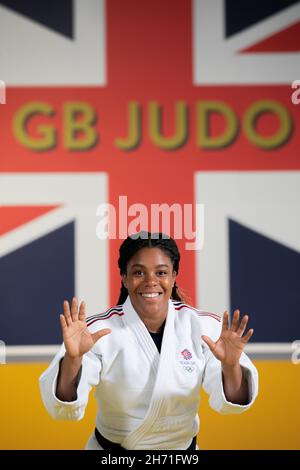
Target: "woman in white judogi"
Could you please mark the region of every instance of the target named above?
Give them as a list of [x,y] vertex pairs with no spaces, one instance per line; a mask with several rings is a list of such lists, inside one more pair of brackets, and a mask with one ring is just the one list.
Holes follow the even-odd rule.
[[119,267],[122,278],[120,299],[117,305],[103,313],[86,318],[84,301],[78,307],[77,298],[73,299],[70,310],[68,302],[64,301],[64,315],[60,316],[64,344],[40,379],[40,387],[43,400],[48,412],[56,419],[78,420],[83,417],[90,390],[94,386],[99,409],[96,418],[96,428],[87,444],[87,449],[129,450],[174,449],[195,449],[199,423],[198,411],[201,384],[208,394],[211,407],[221,413],[241,413],[252,405],[258,393],[258,377],[256,369],[243,350],[253,333],[252,328],[244,335],[248,319],[246,315],[239,322],[239,311],[235,310],[230,327],[227,312],[221,317],[217,314],[198,310],[186,304],[182,293],[175,282],[179,267],[180,255],[175,241],[162,235],[141,232],[138,236],[127,238],[120,247]]

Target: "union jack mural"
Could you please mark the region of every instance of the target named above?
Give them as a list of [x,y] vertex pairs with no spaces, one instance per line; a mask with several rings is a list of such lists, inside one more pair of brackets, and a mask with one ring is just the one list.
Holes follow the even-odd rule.
[[35,360],[51,354],[61,339],[58,317],[62,309],[62,302],[75,294],[86,302],[89,315],[96,315],[117,303],[120,285],[117,263],[120,238],[100,241],[96,234],[98,204],[108,203],[118,208],[119,195],[127,195],[128,204],[205,204],[204,245],[200,251],[185,251],[184,240],[177,240],[182,256],[178,283],[188,294],[196,307],[220,314],[227,308],[238,308],[249,315],[254,332],[250,353],[263,356],[291,354],[290,343],[299,337],[300,199],[299,120],[300,108],[291,101],[291,83],[299,78],[300,22],[300,1],[260,1],[208,0],[143,0],[71,0],[38,2],[0,1],[0,79],[6,84],[6,104],[0,104],[0,337],[7,347],[8,360]]

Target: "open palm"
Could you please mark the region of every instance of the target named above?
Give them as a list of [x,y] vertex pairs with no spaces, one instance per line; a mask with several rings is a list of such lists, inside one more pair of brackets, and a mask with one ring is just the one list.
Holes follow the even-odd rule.
[[70,312],[69,302],[64,301],[64,315],[60,314],[60,319],[64,344],[68,355],[72,358],[76,358],[81,357],[91,349],[100,338],[111,332],[111,329],[102,329],[92,334],[89,331],[86,324],[85,303],[81,302],[78,312],[78,301],[74,296],[71,306],[71,310]]
[[243,336],[249,318],[246,314],[239,323],[239,310],[235,310],[231,326],[229,328],[229,316],[227,311],[224,312],[223,319],[222,330],[219,339],[215,342],[207,336],[203,335],[202,338],[216,358],[221,361],[225,365],[232,366],[237,364],[245,346],[251,337],[254,330],[251,329]]

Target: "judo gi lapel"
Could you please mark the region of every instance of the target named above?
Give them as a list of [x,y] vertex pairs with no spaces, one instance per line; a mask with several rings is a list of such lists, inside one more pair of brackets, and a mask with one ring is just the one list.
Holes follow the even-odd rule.
[[123,306],[124,315],[123,320],[134,334],[142,351],[144,352],[152,367],[154,373],[157,374],[159,363],[160,358],[159,353],[145,325],[140,318],[136,312],[128,296]]
[[172,384],[173,364],[175,356],[175,340],[174,342],[175,329],[174,325],[175,319],[175,311],[173,301],[169,300],[168,310],[161,349],[160,355],[150,335],[145,326],[134,309],[128,297],[123,306],[124,312],[124,320],[136,336],[140,346],[152,363],[152,367],[156,375],[153,391],[148,410],[143,420],[139,426],[128,434],[121,444],[125,449],[134,449],[138,443],[149,431],[157,419],[163,415],[165,399],[168,398],[168,390],[167,385]]

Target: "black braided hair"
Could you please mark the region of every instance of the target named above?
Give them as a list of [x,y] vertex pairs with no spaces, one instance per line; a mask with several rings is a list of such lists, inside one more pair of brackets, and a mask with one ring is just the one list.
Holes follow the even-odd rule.
[[[178,274],[179,270],[180,254],[176,242],[170,237],[160,232],[156,233],[142,231],[127,237],[120,246],[118,264],[121,275],[127,274],[127,265],[129,261],[140,249],[146,248],[158,248],[165,252],[169,257],[172,263],[174,271]],[[187,303],[187,299],[185,295],[175,283],[172,290],[171,297],[174,300],[178,300]],[[121,280],[120,295],[117,304],[119,305],[124,303],[129,293]]]

